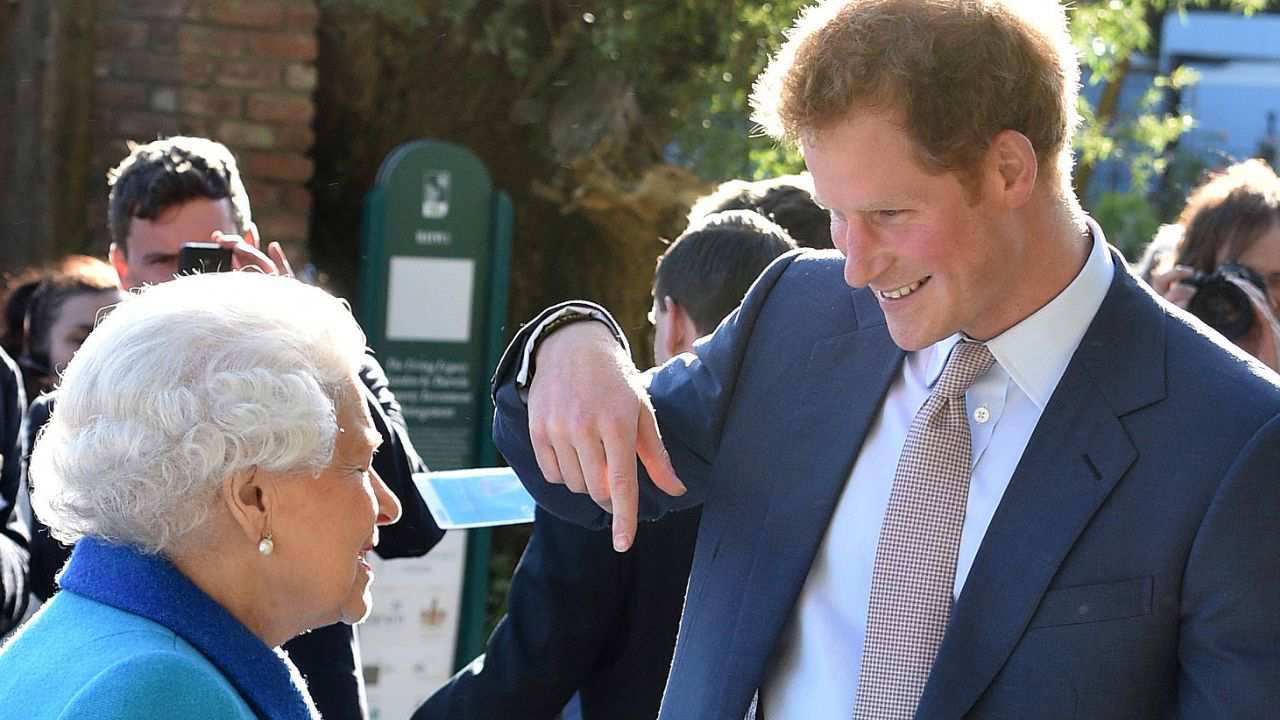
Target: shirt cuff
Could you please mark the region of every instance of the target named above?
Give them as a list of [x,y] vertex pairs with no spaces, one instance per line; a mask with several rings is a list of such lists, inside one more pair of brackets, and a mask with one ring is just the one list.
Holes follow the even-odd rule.
[[630,354],[629,344],[612,318],[606,313],[590,305],[582,304],[570,304],[550,314],[539,322],[529,335],[522,350],[520,366],[515,378],[516,386],[522,389],[528,388],[534,371],[533,358],[547,328],[556,324],[568,315],[581,315],[593,321],[598,321],[606,326],[626,352]]

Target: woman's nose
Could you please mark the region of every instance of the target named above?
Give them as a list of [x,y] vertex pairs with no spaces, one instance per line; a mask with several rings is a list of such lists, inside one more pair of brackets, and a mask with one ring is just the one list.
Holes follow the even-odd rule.
[[392,525],[400,519],[402,512],[402,507],[400,502],[376,471],[370,469],[374,492],[378,502],[378,512],[377,525]]

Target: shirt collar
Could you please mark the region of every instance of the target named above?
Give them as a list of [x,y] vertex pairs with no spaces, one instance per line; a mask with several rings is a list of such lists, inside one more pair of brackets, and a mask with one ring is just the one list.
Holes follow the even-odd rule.
[[[1084,266],[1068,286],[1047,304],[986,344],[999,366],[1007,372],[1015,384],[1043,411],[1109,289],[1115,270],[1102,230],[1092,218],[1086,218],[1092,241],[1091,250]],[[951,351],[964,336],[955,334],[932,345],[926,377],[930,388],[940,376]]]
[[259,716],[292,720],[314,720],[317,716],[297,670],[280,654],[276,653],[165,559],[124,546],[87,537],[79,540],[59,580],[62,589],[145,618],[169,629],[189,643],[217,667]]

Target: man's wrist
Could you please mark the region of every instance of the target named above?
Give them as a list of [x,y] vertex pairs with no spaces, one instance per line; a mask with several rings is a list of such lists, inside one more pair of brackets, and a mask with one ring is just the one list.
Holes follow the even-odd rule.
[[564,331],[569,326],[582,324],[601,325],[624,350],[629,353],[629,347],[621,331],[606,312],[596,306],[586,304],[566,306],[540,320],[525,342],[521,366],[516,376],[516,386],[524,390],[531,384],[536,368],[536,357],[542,343],[554,335]]

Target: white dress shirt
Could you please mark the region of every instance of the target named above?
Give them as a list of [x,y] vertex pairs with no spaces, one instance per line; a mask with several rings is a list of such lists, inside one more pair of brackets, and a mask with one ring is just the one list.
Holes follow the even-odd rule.
[[[857,688],[875,552],[899,457],[913,417],[930,393],[960,335],[955,335],[907,356],[886,397],[879,418],[872,424],[841,496],[760,690],[766,720],[845,720],[852,716]],[[966,399],[972,439],[972,474],[955,575],[954,593],[958,598],[989,524],[1042,413],[1109,288],[1115,269],[1100,228],[1089,220],[1094,245],[1078,276],[1052,301],[1010,329],[986,343],[996,360],[992,368],[968,389]]]

